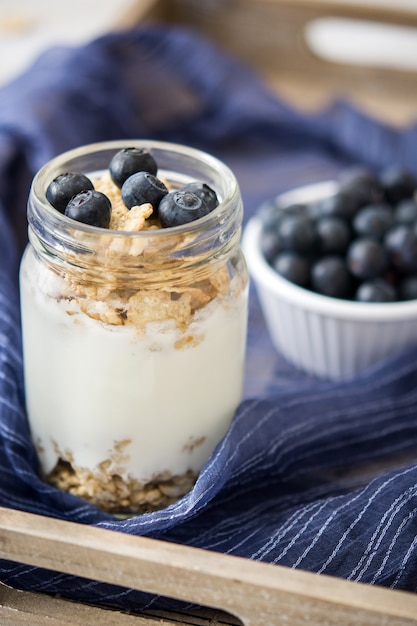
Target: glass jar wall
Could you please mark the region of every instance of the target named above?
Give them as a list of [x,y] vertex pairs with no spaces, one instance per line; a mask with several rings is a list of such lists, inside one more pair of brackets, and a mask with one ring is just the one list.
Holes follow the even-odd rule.
[[[241,399],[246,335],[248,277],[240,246],[242,204],[236,178],[223,163],[203,152],[182,146],[150,141],[130,141],[89,145],[66,153],[47,163],[34,179],[28,204],[29,244],[22,260],[20,278],[26,400],[29,422],[44,478],[108,511],[135,513],[161,508],[188,492],[214,447],[225,434]],[[161,228],[146,217],[139,231],[122,229],[134,215],[127,210],[121,230],[100,228],[77,222],[54,209],[44,197],[49,183],[63,172],[84,172],[100,189],[109,184],[108,165],[116,152],[130,146],[149,148],[158,164],[158,176],[171,191],[190,181],[202,181],[216,191],[220,204],[205,217],[180,226]],[[112,189],[109,196],[116,207],[117,190]]]

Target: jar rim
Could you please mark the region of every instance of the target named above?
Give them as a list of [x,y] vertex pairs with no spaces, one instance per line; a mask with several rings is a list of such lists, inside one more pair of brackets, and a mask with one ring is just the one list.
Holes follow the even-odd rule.
[[[204,229],[209,229],[220,220],[228,215],[239,201],[240,197],[239,187],[235,176],[230,168],[218,158],[202,150],[177,143],[148,139],[123,139],[91,143],[68,150],[54,157],[42,166],[33,178],[31,189],[32,197],[54,226],[61,225],[86,235],[107,234],[112,237],[126,237],[133,238],[148,237],[157,238],[171,235],[192,234]],[[146,148],[157,153],[170,153],[195,162],[201,163],[220,176],[225,190],[220,199],[219,205],[212,211],[203,217],[182,225],[152,230],[130,231],[107,229],[79,222],[68,217],[54,209],[46,199],[46,189],[51,180],[60,174],[69,171],[64,166],[85,156],[104,152],[115,153],[119,150],[130,147]]]

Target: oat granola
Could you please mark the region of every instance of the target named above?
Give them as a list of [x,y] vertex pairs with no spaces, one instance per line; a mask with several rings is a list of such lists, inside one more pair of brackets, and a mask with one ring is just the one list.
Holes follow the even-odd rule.
[[[193,271],[193,280],[190,284],[189,258],[183,260],[179,257],[159,270],[154,270],[156,285],[144,285],[139,289],[127,291],[125,286],[121,288],[112,266],[112,259],[117,264],[121,253],[133,257],[147,257],[147,262],[152,269],[152,255],[155,251],[146,249],[146,241],[116,236],[108,246],[103,246],[106,262],[99,283],[96,277],[97,271],[96,266],[92,268],[91,275],[84,267],[81,281],[79,275],[69,273],[63,274],[63,287],[61,298],[69,302],[68,313],[74,314],[74,299],[81,311],[93,319],[112,325],[134,325],[139,332],[143,332],[148,322],[172,320],[180,330],[184,330],[189,326],[196,311],[206,305],[215,298],[228,292],[230,279],[226,267],[207,267],[195,256],[192,261],[197,267]],[[131,232],[158,229],[157,221],[151,219],[153,211],[152,206],[148,203],[128,209],[123,202],[119,188],[114,184],[107,171],[102,176],[92,179],[95,189],[107,195],[112,204],[111,230],[116,231]],[[188,346],[190,341],[178,342],[178,347]],[[183,244],[184,236],[178,238],[178,245]],[[156,254],[162,253],[159,247]]]
[[60,458],[47,479],[55,487],[82,498],[100,508],[110,513],[138,514],[155,511],[170,505],[190,491],[193,487],[197,477],[196,473],[189,471],[181,476],[172,476],[167,472],[156,476],[144,484],[133,478],[126,479],[115,473],[106,472],[103,465],[103,471],[94,472],[87,469],[78,468],[69,462]]

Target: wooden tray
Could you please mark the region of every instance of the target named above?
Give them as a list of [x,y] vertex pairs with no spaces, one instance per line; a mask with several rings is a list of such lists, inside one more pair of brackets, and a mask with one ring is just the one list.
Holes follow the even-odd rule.
[[[399,7],[394,0],[367,1],[351,0],[159,0],[147,5],[141,19],[154,19],[189,26],[213,40],[219,46],[241,59],[254,68],[277,93],[291,104],[309,111],[325,106],[335,96],[348,98],[370,114],[392,124],[402,126],[416,119],[417,73],[411,70],[400,70],[389,67],[352,63],[332,62],[318,55],[311,47],[306,34],[306,27],[316,20],[328,17],[378,23],[393,26],[417,27],[417,5],[403,2]],[[351,45],[355,47],[355,36],[353,32]]]
[[342,580],[334,578],[169,543],[39,516],[0,507],[0,558],[177,599],[210,608],[179,613],[156,612],[134,615],[37,594],[18,591],[0,584],[0,625],[5,626],[43,626],[99,624],[103,626],[141,626],[147,624],[167,624],[272,626],[402,626],[417,624],[417,595]]
[[[165,596],[199,605],[201,609],[179,612],[150,611],[136,615],[109,608],[101,608],[43,594],[18,591],[0,583],[0,626],[84,626],[88,624],[107,626],[183,625],[308,626],[401,626],[417,624],[417,595],[362,584],[149,539],[0,508],[0,558]],[[357,3],[304,0],[138,0],[127,20],[117,25],[123,27],[141,20],[161,20],[189,25],[204,33],[261,71],[271,85],[297,103],[312,106],[337,93],[347,94],[375,114],[397,123],[406,123],[415,111],[417,83],[413,73],[330,65],[313,56],[301,34],[307,21],[317,16],[336,14],[410,25],[417,25],[417,10],[396,8],[394,3],[379,7],[367,2]]]

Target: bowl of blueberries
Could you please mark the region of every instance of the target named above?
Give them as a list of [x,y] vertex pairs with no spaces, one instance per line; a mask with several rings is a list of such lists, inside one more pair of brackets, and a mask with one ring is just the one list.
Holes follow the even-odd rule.
[[243,237],[243,248],[251,277],[255,286],[273,344],[286,359],[299,368],[320,378],[338,380],[351,378],[384,359],[417,342],[417,177],[400,167],[391,167],[377,173],[359,165],[343,171],[337,179],[301,187],[282,194],[264,203],[246,225]]

